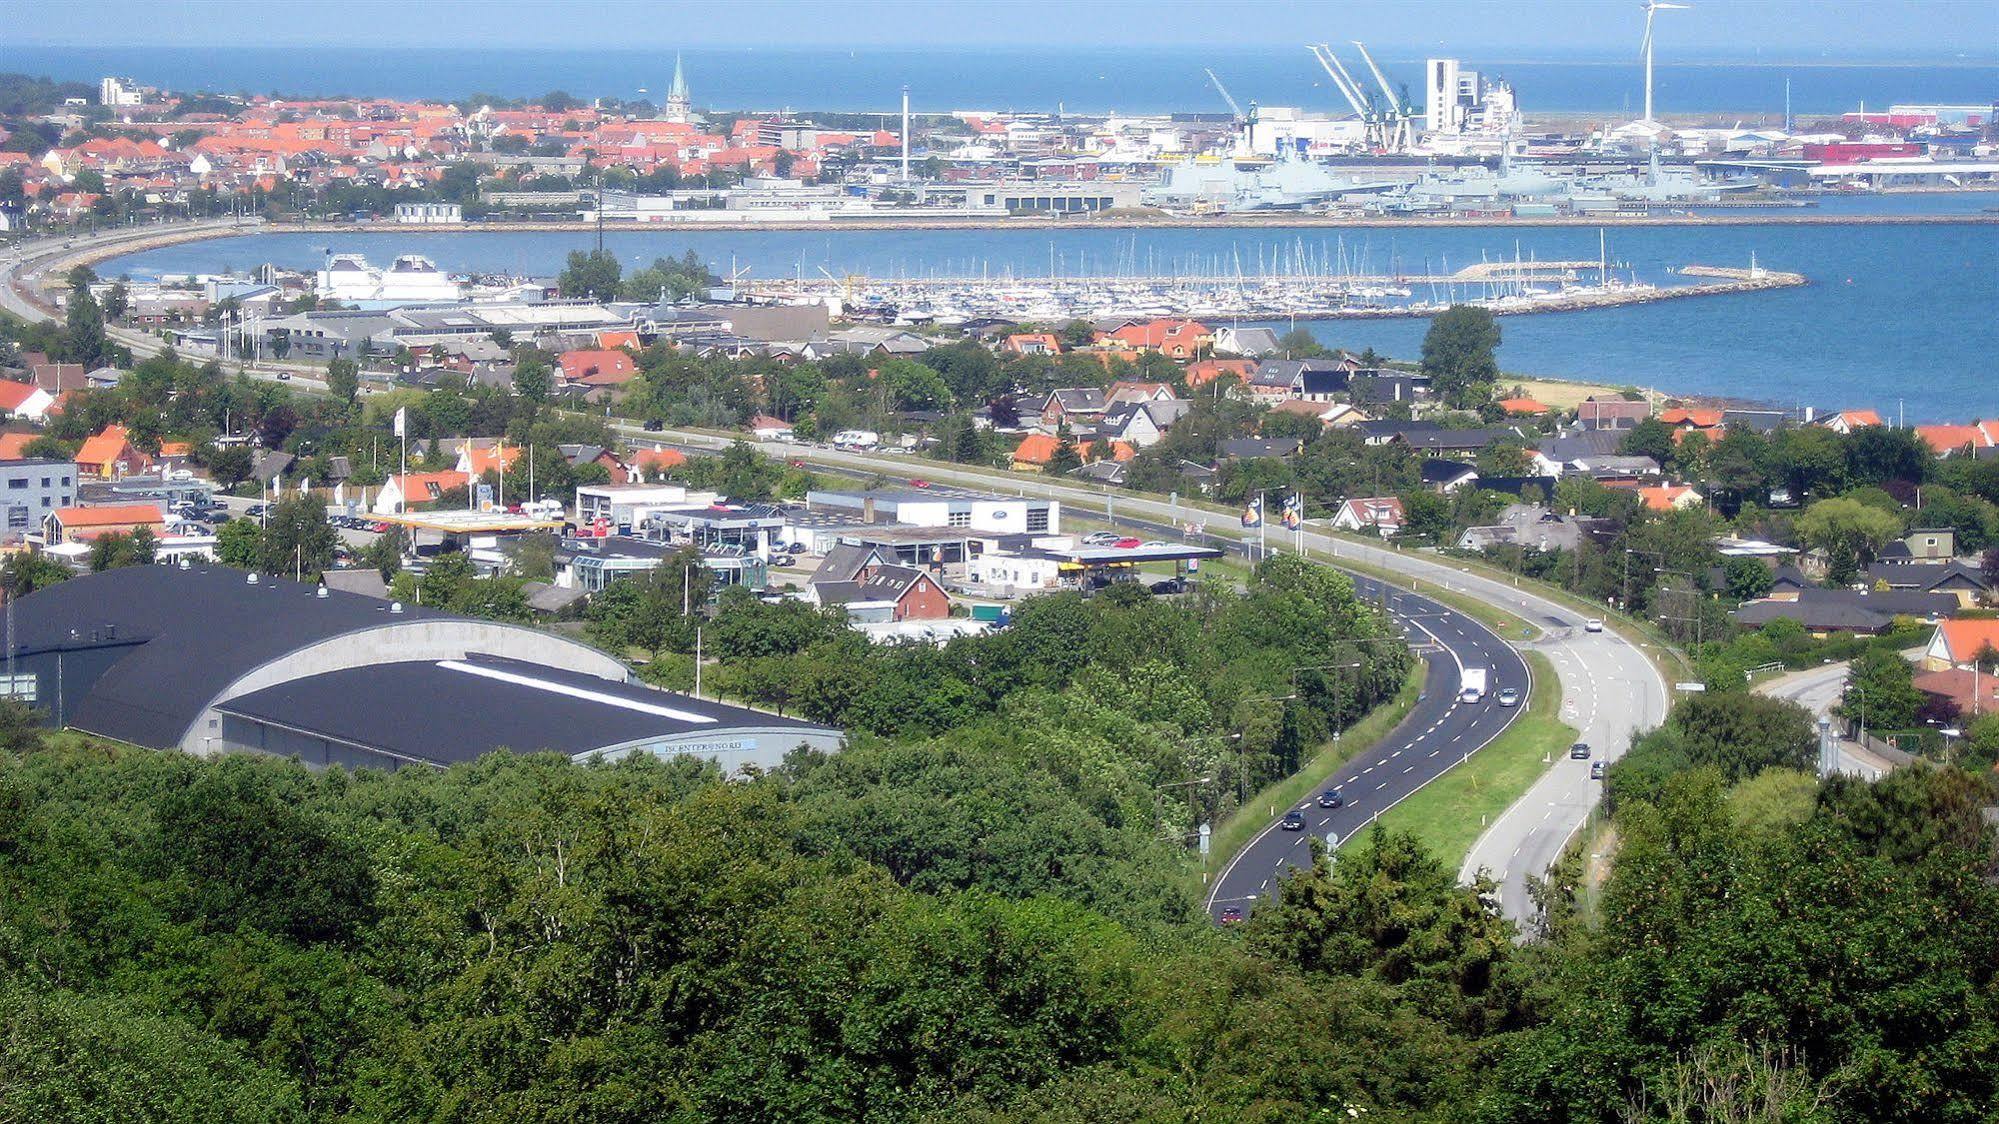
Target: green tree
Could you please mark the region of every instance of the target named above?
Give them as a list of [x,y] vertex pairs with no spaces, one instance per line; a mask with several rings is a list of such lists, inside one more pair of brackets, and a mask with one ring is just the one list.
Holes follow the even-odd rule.
[[217,558],[223,564],[243,569],[256,569],[261,567],[263,556],[263,534],[257,522],[249,519],[233,519],[222,524],[217,530]]
[[621,275],[621,268],[616,256],[607,250],[573,251],[568,255],[566,266],[559,275],[558,284],[561,294],[566,297],[606,301],[617,300]]
[[1850,661],[1845,686],[1837,712],[1843,717],[1874,729],[1898,730],[1916,726],[1924,695],[1913,685],[1913,666],[1896,652],[1869,649]]
[[1426,334],[1421,349],[1421,371],[1431,378],[1433,392],[1456,408],[1477,408],[1490,401],[1499,372],[1495,353],[1501,341],[1501,329],[1489,309],[1456,304],[1434,318]]
[[536,348],[524,348],[516,352],[512,386],[515,394],[532,403],[539,404],[546,401],[553,388],[553,367],[545,353]]
[[354,360],[346,358],[335,358],[329,362],[326,375],[326,387],[336,400],[349,404],[355,401],[359,391],[359,366]]
[[301,576],[315,575],[332,566],[339,537],[327,520],[324,501],[309,495],[286,498],[272,505],[265,517],[261,548],[261,567],[268,573]]
[[107,344],[101,308],[86,286],[72,290],[68,303],[64,341],[65,358],[89,368],[100,366],[105,358]]
[[1817,501],[1809,506],[1797,521],[1796,530],[1801,540],[1827,554],[1831,579],[1837,582],[1850,581],[1884,544],[1903,533],[1902,521],[1894,514],[1845,495]]

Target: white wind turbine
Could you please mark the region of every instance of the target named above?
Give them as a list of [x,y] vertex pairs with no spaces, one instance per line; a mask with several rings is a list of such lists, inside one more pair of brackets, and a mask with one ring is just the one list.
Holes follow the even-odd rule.
[[1642,7],[1645,13],[1645,28],[1641,49],[1644,61],[1645,79],[1644,104],[1644,121],[1650,124],[1653,120],[1653,76],[1654,42],[1653,23],[1656,12],[1662,10],[1687,10],[1690,6],[1685,4],[1665,2],[1661,0],[1646,0]]

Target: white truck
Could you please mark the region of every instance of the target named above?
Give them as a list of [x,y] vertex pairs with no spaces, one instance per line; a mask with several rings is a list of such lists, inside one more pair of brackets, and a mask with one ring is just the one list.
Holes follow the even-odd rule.
[[864,451],[876,449],[880,442],[879,434],[873,431],[861,430],[847,430],[834,434],[833,443],[837,449]]
[[1488,690],[1488,672],[1486,668],[1466,667],[1462,669],[1462,683],[1458,701],[1469,704],[1482,702]]

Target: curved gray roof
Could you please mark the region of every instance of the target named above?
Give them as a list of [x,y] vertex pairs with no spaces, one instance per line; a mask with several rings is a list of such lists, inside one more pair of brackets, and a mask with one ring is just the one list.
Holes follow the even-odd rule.
[[225,687],[256,667],[320,640],[397,621],[448,616],[408,607],[401,616],[391,614],[389,601],[333,590],[321,599],[314,585],[266,577],[251,585],[245,571],[219,566],[181,568],[164,565],[141,565],[77,577],[23,596],[15,606],[14,637],[17,657],[57,651],[90,651],[97,655],[76,665],[104,667],[94,683],[75,679],[66,686],[64,724],[143,746],[176,746],[201,709]]

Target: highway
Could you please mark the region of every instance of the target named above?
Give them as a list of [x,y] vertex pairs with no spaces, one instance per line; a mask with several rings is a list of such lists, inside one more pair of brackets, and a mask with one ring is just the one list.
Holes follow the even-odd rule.
[[[1383,604],[1427,663],[1424,693],[1410,713],[1378,745],[1348,763],[1332,778],[1345,802],[1338,809],[1321,809],[1316,791],[1294,807],[1306,816],[1306,829],[1286,832],[1279,824],[1285,809],[1273,809],[1273,820],[1222,869],[1211,884],[1205,908],[1216,919],[1230,906],[1249,912],[1257,901],[1265,899],[1291,867],[1309,865],[1311,838],[1342,845],[1381,814],[1486,745],[1514,720],[1521,708],[1500,706],[1495,697],[1505,687],[1519,690],[1523,706],[1532,685],[1530,669],[1517,651],[1475,619],[1429,598],[1402,592],[1371,577],[1355,575],[1357,589],[1368,600]],[[1486,701],[1465,704],[1457,701],[1463,667],[1484,667],[1491,673]]]
[[[1639,645],[1613,628],[1595,634],[1583,631],[1585,614],[1519,585],[1459,568],[1446,559],[1309,530],[1301,535],[1275,534],[1311,556],[1334,562],[1351,561],[1397,573],[1417,592],[1434,586],[1519,615],[1542,629],[1542,636],[1529,644],[1550,656],[1561,683],[1563,716],[1605,758],[1615,759],[1628,744],[1631,734],[1661,722],[1670,702],[1668,684]],[[1501,912],[1518,921],[1528,920],[1532,906],[1526,892],[1526,877],[1544,871],[1586,820],[1600,795],[1583,762],[1560,761],[1483,834],[1466,860],[1462,874],[1468,879],[1483,867],[1498,879]],[[1119,516],[1205,531],[1213,538],[1236,538],[1234,519],[1174,502],[1069,482],[999,476],[899,454],[857,453],[765,441],[758,446],[765,455],[871,474],[926,478],[968,487],[1057,499],[1077,509],[1103,511],[1113,504]],[[49,311],[26,302],[16,284],[24,251],[33,270],[50,267],[84,244],[99,246],[155,232],[140,227],[76,240],[70,249],[47,242],[14,249],[0,260],[0,305],[30,319],[47,318]],[[712,449],[727,445],[725,438],[679,431],[647,432],[635,426],[619,426],[620,433],[637,443],[669,442]],[[275,377],[267,371],[251,371],[257,377]]]
[[[1661,723],[1671,701],[1668,683],[1638,642],[1610,627],[1600,632],[1585,631],[1587,615],[1523,586],[1464,570],[1444,559],[1308,529],[1303,535],[1272,531],[1270,540],[1336,565],[1350,561],[1399,574],[1410,589],[1438,588],[1475,599],[1521,617],[1541,629],[1539,638],[1522,645],[1549,656],[1560,681],[1562,717],[1594,751],[1594,759],[1615,760],[1628,746],[1633,734]],[[1599,801],[1601,783],[1589,780],[1589,763],[1563,758],[1485,830],[1464,862],[1460,876],[1468,881],[1483,868],[1497,880],[1501,913],[1518,922],[1530,921],[1533,910],[1526,879],[1543,873],[1560,854]],[[850,452],[777,442],[754,443],[765,455],[893,478],[919,478],[991,491],[1056,498],[1076,509],[1100,512],[1113,504],[1119,520],[1142,519],[1169,526],[1193,526],[1213,541],[1232,541],[1240,534],[1233,518],[1134,493],[1115,493],[1078,484],[970,470],[903,454]],[[683,431],[647,432],[635,426],[620,426],[620,435],[638,444],[668,442],[688,448],[715,450],[727,446],[729,439]]]

